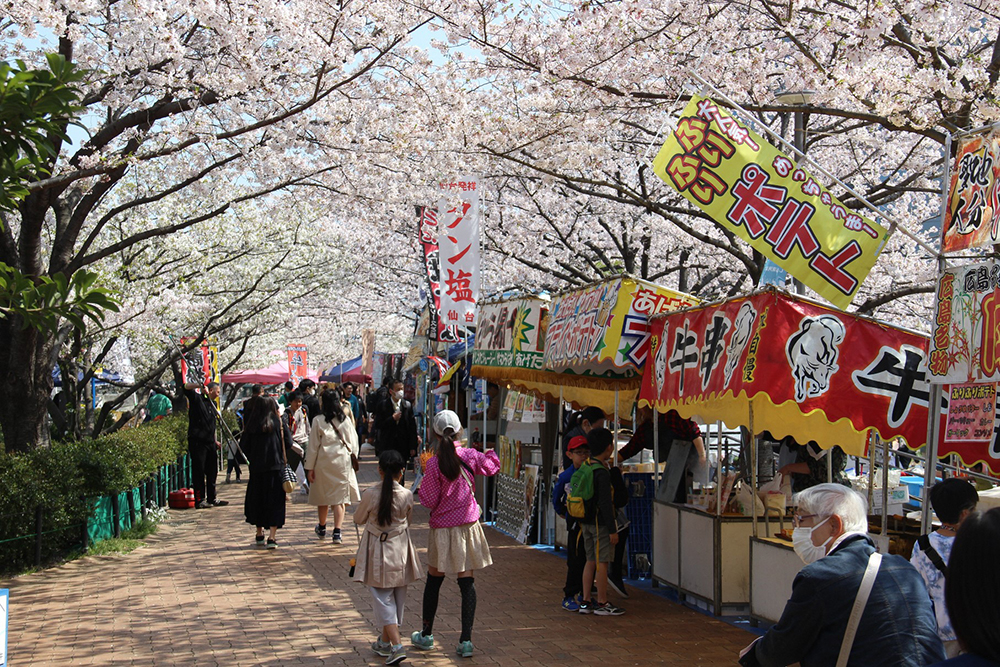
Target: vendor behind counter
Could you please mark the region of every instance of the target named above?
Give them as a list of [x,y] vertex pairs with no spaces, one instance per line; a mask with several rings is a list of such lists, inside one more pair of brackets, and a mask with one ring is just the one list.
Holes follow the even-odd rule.
[[[659,442],[659,463],[665,462],[675,441],[691,442],[693,446],[685,465],[686,471],[694,480],[703,484],[708,481],[707,454],[699,425],[692,420],[682,418],[676,410],[671,410],[659,416],[658,430]],[[644,406],[637,411],[637,427],[632,437],[626,445],[619,450],[619,461],[625,461],[640,453],[645,449],[653,449],[654,441],[652,409]],[[681,483],[677,490],[673,501],[683,503],[686,499],[687,484]]]
[[[792,437],[785,437],[779,444],[785,450],[780,456],[780,461],[793,457],[793,462],[782,465],[778,471],[783,475],[791,477],[792,491],[796,493],[828,481],[828,466],[832,467],[832,482],[849,487],[851,486],[846,473],[848,456],[838,445],[824,451],[814,440],[800,446]],[[775,441],[769,431],[764,431],[761,436],[762,440]],[[828,457],[832,457],[832,461],[828,463]]]

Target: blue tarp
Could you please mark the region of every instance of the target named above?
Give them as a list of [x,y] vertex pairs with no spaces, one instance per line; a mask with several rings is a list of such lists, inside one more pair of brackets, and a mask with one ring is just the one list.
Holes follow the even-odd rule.
[[334,366],[320,374],[320,381],[325,382],[342,382],[346,381],[363,382],[371,379],[370,376],[366,376],[361,373],[362,360],[361,355],[355,358]]

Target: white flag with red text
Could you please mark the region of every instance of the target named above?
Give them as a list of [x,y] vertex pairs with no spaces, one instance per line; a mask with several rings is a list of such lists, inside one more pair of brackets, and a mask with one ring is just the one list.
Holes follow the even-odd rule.
[[455,325],[465,328],[475,325],[476,307],[480,292],[480,267],[479,234],[480,196],[478,176],[461,176],[439,182],[438,228],[440,275],[440,314],[444,325]]

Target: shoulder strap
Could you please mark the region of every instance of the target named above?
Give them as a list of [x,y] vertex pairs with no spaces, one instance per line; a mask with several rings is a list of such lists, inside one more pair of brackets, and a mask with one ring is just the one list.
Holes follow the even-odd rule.
[[[459,456],[461,467],[465,470],[459,471],[466,480],[470,487],[473,497],[475,497],[474,480],[475,474],[472,468]],[[463,473],[468,472],[468,477]]]
[[838,658],[836,667],[847,667],[851,650],[861,618],[873,587],[883,556],[875,550],[870,557],[850,615]]
[[916,541],[930,562],[947,578],[947,566],[942,557],[932,545],[928,534],[923,534]]

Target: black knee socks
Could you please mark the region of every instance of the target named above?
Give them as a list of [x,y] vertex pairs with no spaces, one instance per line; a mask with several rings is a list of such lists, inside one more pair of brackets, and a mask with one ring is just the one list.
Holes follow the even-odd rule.
[[474,584],[474,577],[458,578],[458,583],[462,597],[462,626],[460,642],[471,641],[471,636],[475,615],[477,599]]
[[423,626],[421,634],[424,636],[428,636],[432,634],[434,619],[438,605],[440,588],[444,580],[444,576],[436,576],[428,574],[423,596],[423,606],[422,610]]

